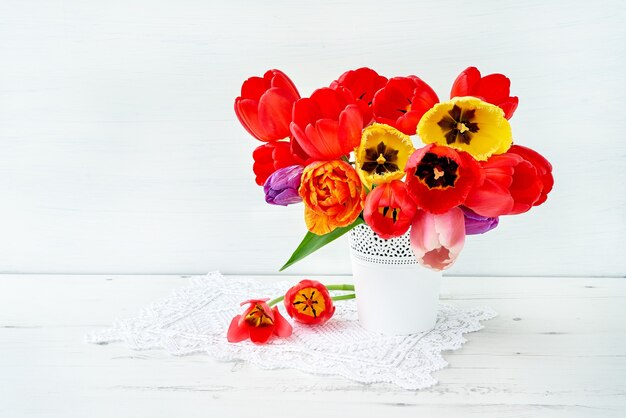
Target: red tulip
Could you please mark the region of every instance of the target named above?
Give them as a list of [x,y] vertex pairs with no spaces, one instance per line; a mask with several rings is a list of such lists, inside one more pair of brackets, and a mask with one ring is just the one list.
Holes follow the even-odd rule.
[[292,328],[288,321],[280,314],[277,307],[270,309],[266,302],[269,299],[253,299],[241,303],[241,306],[251,304],[242,315],[235,316],[231,322],[227,334],[227,338],[229,342],[234,343],[242,341],[250,338],[253,343],[260,344],[266,343],[273,334],[283,338],[289,337],[292,332]]
[[548,160],[532,149],[518,145],[513,145],[508,151],[508,153],[513,153],[519,155],[534,166],[540,178],[542,185],[542,189],[540,197],[533,204],[533,206],[537,206],[543,203],[547,199],[547,195],[552,189],[554,182],[552,174],[552,167]]
[[508,152],[500,155],[494,155],[486,161],[481,163],[483,174],[482,182],[468,195],[465,205],[481,216],[492,217],[522,213],[528,211],[541,196],[543,185],[536,168],[528,161],[518,154]]
[[362,115],[365,127],[373,120],[373,113],[372,104],[375,93],[387,84],[387,77],[379,75],[376,71],[366,67],[355,70],[347,71],[329,86],[334,89],[340,87],[344,87],[348,89],[356,100]]
[[444,270],[453,264],[463,248],[465,239],[465,223],[463,211],[457,207],[442,214],[432,214],[418,209],[412,224],[410,235],[411,247],[419,263],[434,270]]
[[405,170],[407,174],[406,181],[408,191],[420,208],[430,213],[441,214],[448,211],[452,208],[463,204],[467,196],[475,185],[480,179],[480,167],[471,155],[463,151],[453,149],[449,147],[430,144],[414,152],[407,163]]
[[451,91],[450,98],[465,96],[471,96],[476,97],[484,101],[495,105],[499,107],[504,111],[506,119],[511,118],[518,105],[518,97],[514,96],[510,96],[510,80],[502,74],[492,74],[482,77],[480,71],[474,67],[468,67],[458,76],[453,85]]
[[290,136],[289,125],[291,121],[293,103],[301,97],[294,84],[285,74],[278,70],[269,70],[261,77],[251,77],[243,83],[241,90],[241,96],[235,99],[235,112],[240,122],[249,133],[256,138],[266,142],[280,140]]
[[341,86],[335,89],[322,88],[315,91],[310,98],[302,98],[295,103],[293,110],[293,120],[291,124],[291,132],[300,147],[312,160],[323,161],[338,159],[354,150],[360,143],[363,120],[359,108],[350,92]]
[[373,102],[373,108],[374,118],[376,122],[383,123],[394,127],[407,135],[415,135],[417,125],[424,113],[433,107],[439,100],[432,88],[419,78],[415,76],[410,76],[406,77],[396,77],[389,79],[386,85],[375,94]]
[[364,218],[368,226],[383,239],[387,239],[400,236],[407,232],[410,226],[417,209],[416,204],[407,191],[405,184],[399,180],[393,180],[392,182],[382,184],[374,188],[366,197],[364,212]]
[[284,304],[290,317],[299,322],[306,324],[322,324],[332,317],[335,311],[335,307],[327,289],[322,283],[311,280],[302,280],[296,285],[289,289],[286,294],[284,300]]
[[281,141],[277,141],[264,144],[256,148],[253,152],[253,160],[254,158],[253,170],[256,176],[256,183],[262,186],[270,175],[279,169],[294,165],[304,165],[304,161],[292,153],[289,142]]

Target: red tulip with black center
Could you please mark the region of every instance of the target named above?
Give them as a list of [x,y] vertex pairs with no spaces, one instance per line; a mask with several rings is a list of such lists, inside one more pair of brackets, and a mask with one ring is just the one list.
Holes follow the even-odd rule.
[[406,77],[396,77],[389,79],[386,85],[375,94],[373,102],[374,121],[392,126],[407,135],[415,135],[418,123],[423,115],[436,104],[440,101],[432,88],[419,78],[415,76],[410,76]]
[[335,89],[339,87],[345,87],[352,93],[355,99],[363,117],[363,121],[365,126],[369,124],[373,118],[373,112],[372,105],[374,96],[376,92],[386,85],[387,81],[386,77],[380,75],[372,69],[365,67],[354,70],[348,71],[343,74],[335,81],[329,87]]
[[392,182],[382,184],[374,188],[367,196],[365,203],[364,214],[364,218],[368,226],[383,239],[388,239],[400,236],[407,232],[413,220],[417,207],[415,202],[408,193],[405,183],[399,180],[393,180]]
[[301,281],[296,285],[289,289],[285,295],[284,302],[287,312],[294,320],[306,324],[322,324],[332,317],[335,311],[335,307],[327,288],[321,282],[306,279]]
[[470,191],[480,179],[481,174],[479,165],[470,154],[444,146],[432,144],[414,151],[406,166],[406,181],[408,191],[419,207],[428,212],[435,214],[442,214],[454,207],[463,204]]

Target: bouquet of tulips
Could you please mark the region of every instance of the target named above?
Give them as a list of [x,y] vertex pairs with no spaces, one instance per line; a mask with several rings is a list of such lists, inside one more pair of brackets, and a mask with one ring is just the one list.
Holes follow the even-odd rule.
[[369,67],[348,71],[328,86],[315,90],[310,97],[302,98],[292,81],[280,70],[269,70],[261,77],[252,77],[244,82],[234,107],[239,121],[252,136],[264,143],[253,151],[255,181],[264,188],[266,202],[275,206],[304,202],[304,220],[309,231],[282,270],[362,223],[366,224],[383,239],[401,236],[410,230],[411,247],[418,261],[428,268],[442,270],[452,265],[463,247],[466,234],[484,233],[496,227],[500,216],[520,214],[544,202],[553,185],[552,167],[544,157],[530,148],[514,144],[509,120],[518,106],[518,98],[510,95],[510,80],[502,74],[482,75],[476,67],[468,67],[453,82],[449,100],[441,101],[431,87],[417,76],[385,78]]

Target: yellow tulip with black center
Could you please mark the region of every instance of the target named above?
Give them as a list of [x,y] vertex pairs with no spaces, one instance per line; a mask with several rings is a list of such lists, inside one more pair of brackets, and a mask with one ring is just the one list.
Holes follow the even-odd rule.
[[425,144],[434,143],[440,145],[444,145],[467,152],[477,160],[486,161],[491,155],[504,153],[509,149],[512,143],[512,134],[510,125],[501,108],[473,97],[458,97],[451,100],[437,104],[423,115],[417,127],[417,133]]
[[408,159],[415,149],[409,136],[388,125],[374,123],[363,130],[361,142],[356,151],[356,170],[364,185],[370,189],[375,185],[386,183],[396,180],[401,180],[405,173],[404,169]]

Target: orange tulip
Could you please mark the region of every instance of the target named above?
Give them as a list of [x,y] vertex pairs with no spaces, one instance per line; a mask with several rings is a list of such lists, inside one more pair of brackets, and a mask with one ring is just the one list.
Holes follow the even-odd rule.
[[347,226],[354,222],[362,211],[365,197],[365,192],[357,173],[348,163],[340,160],[317,161],[307,166],[304,170],[299,191],[305,205],[305,220],[308,230],[318,235],[328,234],[338,227]]

